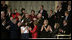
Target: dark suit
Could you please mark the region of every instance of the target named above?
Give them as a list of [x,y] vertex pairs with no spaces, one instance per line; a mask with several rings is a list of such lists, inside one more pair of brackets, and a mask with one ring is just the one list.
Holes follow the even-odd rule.
[[17,39],[18,37],[18,29],[17,25],[12,23],[11,21],[10,24],[10,35],[11,39]]
[[37,24],[38,28],[37,31],[38,29],[38,39],[40,37],[40,33],[42,32],[40,32],[43,22],[44,19],[41,18],[38,22]]
[[7,9],[8,7],[5,3],[4,7],[1,3],[1,11],[5,11],[6,15],[7,13]]
[[69,25],[64,25],[66,26],[62,26],[61,29],[64,31],[66,32],[63,34],[70,34],[71,28],[70,29]]
[[[4,39],[9,39],[9,30],[8,30],[5,28],[9,25],[10,17],[9,16],[5,16],[5,19],[2,19],[1,20],[1,38]],[[6,21],[5,25],[2,25],[2,22],[4,22],[4,20],[6,20],[5,23]]]
[[50,26],[51,24],[52,30],[55,22],[55,17],[54,19],[55,15],[52,15],[50,18],[48,18]]
[[[43,10],[42,15],[43,17],[44,15],[44,19],[47,19],[48,17],[48,15],[46,10]],[[38,12],[39,14],[41,10],[39,10]]]
[[62,8],[65,12],[66,11],[68,6],[68,2],[63,2],[62,4],[61,2]]

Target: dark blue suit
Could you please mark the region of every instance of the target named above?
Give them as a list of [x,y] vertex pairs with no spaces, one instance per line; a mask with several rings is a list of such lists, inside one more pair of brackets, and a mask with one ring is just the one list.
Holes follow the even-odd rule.
[[16,24],[13,24],[11,21],[10,26],[11,26],[10,29],[10,33],[11,39],[17,39],[18,37],[18,29],[16,28],[18,28]]

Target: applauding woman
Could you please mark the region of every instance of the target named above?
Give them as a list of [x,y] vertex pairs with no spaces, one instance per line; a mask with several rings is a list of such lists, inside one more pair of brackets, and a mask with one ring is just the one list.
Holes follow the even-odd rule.
[[34,25],[33,30],[30,26],[30,31],[32,34],[32,38],[35,39],[37,38],[37,22],[36,18],[34,18],[33,27]]
[[[51,26],[48,24],[48,20],[45,19],[43,24],[41,28],[41,38],[48,38],[49,37],[51,32],[52,32]],[[48,36],[48,34],[49,34],[49,35]]]

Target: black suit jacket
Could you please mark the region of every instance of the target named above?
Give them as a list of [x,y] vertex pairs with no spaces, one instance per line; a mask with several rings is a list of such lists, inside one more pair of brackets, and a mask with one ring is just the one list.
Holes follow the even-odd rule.
[[[43,17],[44,15],[44,19],[47,19],[48,17],[48,15],[46,10],[43,10],[42,15]],[[38,12],[39,14],[41,10],[39,10]]]

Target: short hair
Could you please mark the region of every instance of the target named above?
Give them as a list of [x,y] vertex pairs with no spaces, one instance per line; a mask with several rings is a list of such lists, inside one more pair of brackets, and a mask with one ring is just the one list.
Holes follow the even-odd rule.
[[67,24],[68,22],[68,20],[62,20],[65,21]]
[[31,12],[32,14],[32,11],[35,13],[34,9],[33,11],[32,9]]
[[55,23],[55,24],[57,28],[61,25],[59,23]]
[[52,11],[53,13],[53,10],[49,10]]
[[1,13],[5,13],[5,11],[1,11]]
[[41,5],[42,8],[45,8],[43,7],[45,6]]
[[68,10],[67,12],[66,10],[65,13],[69,14]]
[[23,9],[22,7],[21,12],[26,9],[24,7]]
[[11,22],[13,22],[17,19],[15,18],[11,20],[13,21]]
[[14,9],[14,11],[16,10],[18,9]]

